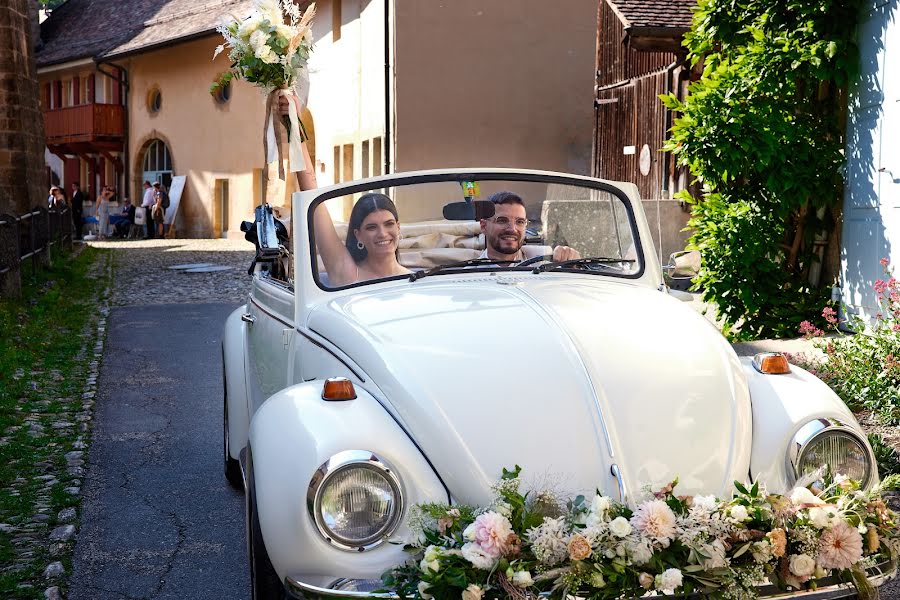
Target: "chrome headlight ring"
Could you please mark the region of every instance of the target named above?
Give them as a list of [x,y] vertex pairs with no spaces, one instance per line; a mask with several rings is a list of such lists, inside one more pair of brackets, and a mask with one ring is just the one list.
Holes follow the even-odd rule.
[[[331,457],[316,470],[310,481],[307,493],[307,509],[320,535],[333,546],[342,550],[360,552],[370,550],[384,544],[399,526],[404,509],[404,497],[402,484],[395,470],[384,460],[372,452],[359,450],[346,450],[338,453]],[[370,469],[382,477],[391,489],[394,501],[392,513],[384,526],[374,535],[357,543],[341,539],[330,530],[322,514],[322,499],[328,483],[337,475],[352,468],[359,469]]]
[[866,488],[874,482],[877,468],[875,458],[865,439],[861,437],[858,431],[837,419],[825,418],[819,418],[807,423],[796,432],[790,443],[787,454],[787,458],[789,465],[789,471],[795,483],[802,476],[800,472],[801,462],[804,456],[804,452],[810,448],[811,444],[823,436],[837,433],[855,441],[865,453],[867,462],[865,480],[860,482],[862,487]]

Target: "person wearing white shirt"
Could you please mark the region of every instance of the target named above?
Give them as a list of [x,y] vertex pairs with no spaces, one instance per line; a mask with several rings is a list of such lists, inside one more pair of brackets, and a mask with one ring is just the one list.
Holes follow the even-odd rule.
[[141,206],[144,210],[145,228],[145,238],[154,238],[154,226],[151,214],[152,208],[155,201],[155,191],[150,182],[145,180],[143,184],[144,190]]

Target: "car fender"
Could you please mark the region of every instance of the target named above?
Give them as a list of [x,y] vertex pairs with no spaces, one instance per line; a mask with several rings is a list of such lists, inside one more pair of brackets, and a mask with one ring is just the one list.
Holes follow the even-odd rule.
[[249,407],[247,395],[245,362],[246,352],[246,325],[240,317],[246,310],[246,306],[241,306],[230,314],[225,322],[222,339],[223,372],[227,405],[230,449],[229,453],[233,459],[237,460],[241,449],[246,446],[249,427]]
[[[360,385],[356,386],[357,399],[347,401],[326,401],[322,399],[323,380],[313,380],[286,388],[266,400],[252,418],[249,440],[260,528],[268,554],[277,573],[283,579],[287,575],[312,582],[314,576],[320,584],[328,585],[321,577],[378,578],[384,570],[407,559],[402,547],[409,537],[407,518],[411,507],[421,502],[449,502],[446,489],[416,445],[378,401]],[[385,543],[364,552],[343,550],[334,546],[320,534],[311,515],[312,501],[307,499],[310,481],[319,467],[336,454],[348,450],[369,451],[390,466],[401,482],[403,505],[400,525],[390,538],[396,543]]]
[[838,420],[860,434],[871,456],[871,450],[864,432],[851,412],[840,398],[822,381],[803,369],[792,365],[790,374],[776,375],[759,373],[752,365],[750,357],[742,357],[741,362],[747,377],[751,397],[753,420],[752,452],[750,464],[750,478],[765,486],[768,491],[781,494],[792,488],[795,480],[793,471],[788,459],[788,451],[795,435],[804,425],[814,420],[824,418]]

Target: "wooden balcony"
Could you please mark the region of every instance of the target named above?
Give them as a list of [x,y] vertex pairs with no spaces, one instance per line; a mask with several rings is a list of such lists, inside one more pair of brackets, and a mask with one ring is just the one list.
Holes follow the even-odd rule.
[[124,106],[115,104],[86,104],[44,111],[45,134],[47,145],[52,150],[58,150],[73,154],[95,151],[120,151],[124,150],[125,132],[125,119]]

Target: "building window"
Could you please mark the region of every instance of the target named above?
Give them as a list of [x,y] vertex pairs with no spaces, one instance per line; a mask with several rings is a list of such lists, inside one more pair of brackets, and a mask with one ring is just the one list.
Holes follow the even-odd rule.
[[152,183],[156,181],[160,182],[165,186],[168,191],[173,176],[172,165],[169,150],[164,142],[158,139],[152,141],[145,151],[143,163],[143,177],[142,181],[148,181]]
[[353,180],[354,176],[354,148],[353,144],[343,144],[342,156],[341,181],[344,182]]
[[161,109],[162,101],[161,92],[159,88],[153,87],[148,94],[148,98],[147,102],[149,113],[158,113]]
[[219,85],[215,90],[212,95],[215,100],[218,104],[223,104],[227,103],[230,99],[231,95],[231,82],[229,81],[223,85]]
[[372,139],[372,149],[373,160],[372,175],[377,176],[382,174],[382,137],[377,137]]
[[370,144],[368,140],[364,140],[362,143],[362,153],[361,162],[362,174],[362,178],[366,178],[369,177],[370,171],[370,155],[369,146]]

